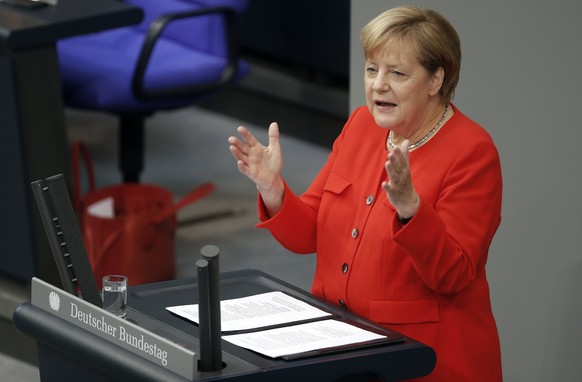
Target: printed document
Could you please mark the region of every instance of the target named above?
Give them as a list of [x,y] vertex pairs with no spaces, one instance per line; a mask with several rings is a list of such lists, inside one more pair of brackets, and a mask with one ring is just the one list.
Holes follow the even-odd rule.
[[295,325],[255,332],[222,336],[223,339],[234,344],[273,358],[297,355],[305,356],[322,354],[327,351],[349,345],[383,340],[387,336],[380,335],[337,320],[329,319],[326,320]]
[[[331,316],[331,314],[298,299],[292,297],[282,292],[276,291],[246,297],[221,301],[221,327],[223,332],[245,331],[291,323],[322,319]],[[198,304],[167,307],[166,309],[175,314],[199,324]]]

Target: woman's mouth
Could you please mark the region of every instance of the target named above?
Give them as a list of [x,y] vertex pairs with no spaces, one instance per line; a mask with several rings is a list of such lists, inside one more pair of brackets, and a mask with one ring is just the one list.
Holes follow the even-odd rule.
[[383,108],[388,108],[395,107],[396,105],[396,104],[389,102],[379,100],[375,100],[374,103],[377,106]]

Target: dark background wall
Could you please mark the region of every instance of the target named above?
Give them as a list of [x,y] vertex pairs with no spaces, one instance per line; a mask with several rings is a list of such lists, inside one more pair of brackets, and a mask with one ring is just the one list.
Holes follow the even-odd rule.
[[292,1],[250,0],[241,20],[243,52],[270,60],[295,72],[318,77],[324,77],[347,84],[349,73],[350,0],[296,0]]
[[314,143],[330,147],[349,115],[350,25],[350,0],[297,0],[293,1],[273,0],[249,0],[248,6],[242,16],[241,25],[241,57],[252,65],[249,75],[235,87],[222,94],[218,98],[205,101],[201,106],[266,128],[273,120],[279,122],[281,132]]

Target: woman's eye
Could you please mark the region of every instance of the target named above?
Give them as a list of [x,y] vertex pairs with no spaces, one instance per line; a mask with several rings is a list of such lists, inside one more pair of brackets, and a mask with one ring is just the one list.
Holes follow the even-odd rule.
[[369,66],[367,67],[366,68],[366,72],[370,74],[374,74],[377,73],[377,68]]

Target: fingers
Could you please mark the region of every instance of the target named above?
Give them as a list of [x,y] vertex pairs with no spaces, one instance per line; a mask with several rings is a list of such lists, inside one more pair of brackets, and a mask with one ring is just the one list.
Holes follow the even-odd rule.
[[416,192],[412,181],[412,177],[409,162],[409,157],[408,140],[405,140],[402,144],[395,148],[388,156],[385,166],[388,177],[388,180],[382,183],[382,187],[386,192],[388,198],[398,213],[398,215],[406,218],[414,215],[418,209],[420,204],[420,197]]
[[249,167],[241,160],[237,160],[236,164],[239,171],[241,173],[248,176],[250,174]]
[[250,146],[254,146],[258,144],[260,144],[256,138],[252,135],[248,129],[243,126],[238,126],[237,130],[243,139],[245,143],[249,145]]
[[240,164],[244,164],[244,160],[245,161],[247,156],[243,153],[242,152],[236,145],[232,144],[229,147],[229,149],[234,158],[237,160],[237,166],[240,162]]
[[387,162],[386,162],[385,167],[388,177],[388,181],[385,186],[383,186],[386,191],[397,191],[405,189],[409,187],[411,183],[410,169],[408,159],[408,140],[405,140],[402,144],[396,147],[393,151],[389,153]]
[[405,139],[401,144],[391,151],[388,157],[394,164],[397,168],[407,167],[408,165],[409,150],[408,147],[409,141]]
[[236,158],[234,159],[241,160],[248,155],[245,152],[245,143],[243,142],[239,139],[235,137],[232,136],[228,138],[229,145],[229,149],[234,157]]
[[280,147],[279,138],[280,136],[278,124],[274,122],[270,124],[268,131],[269,146],[273,148],[278,150]]
[[[234,136],[230,136],[228,140],[231,152],[241,155],[249,155],[251,151],[259,148],[263,151],[265,148],[248,129],[243,126],[239,126],[237,129],[242,139],[240,139]],[[276,150],[280,150],[280,144],[279,137],[280,137],[278,124],[274,122],[269,125],[268,134],[269,146]]]
[[[249,130],[242,126],[238,126],[237,130],[241,136],[242,139],[232,136],[228,138],[228,142],[232,145],[236,146],[241,151],[248,154],[248,151],[256,148],[265,149],[265,147],[253,134],[249,132]],[[269,127],[268,134],[269,146],[279,148],[279,131],[277,123],[273,122]]]
[[236,159],[246,161],[245,157],[248,157],[251,153],[253,149],[255,150],[258,148],[263,149],[262,145],[244,126],[239,126],[237,130],[241,136],[242,139],[232,136],[228,138],[229,145],[230,143],[229,149]]
[[271,171],[271,166],[280,166],[277,159],[280,157],[279,136],[279,131],[277,123],[271,123],[268,133],[269,147],[263,146],[248,129],[243,126],[238,126],[237,131],[241,137],[230,136],[228,139],[230,152],[237,161],[237,166],[239,171],[255,181]]

